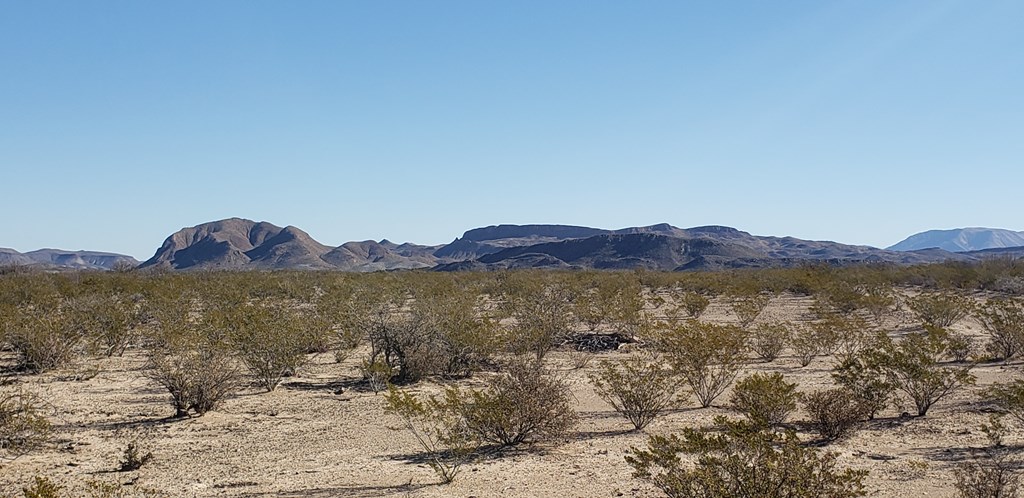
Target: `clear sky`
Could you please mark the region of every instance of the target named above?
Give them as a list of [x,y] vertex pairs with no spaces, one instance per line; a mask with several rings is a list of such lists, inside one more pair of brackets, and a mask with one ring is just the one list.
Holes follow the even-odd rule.
[[1024,2],[1019,0],[681,1],[219,1],[188,2],[0,0],[0,247],[106,250],[148,259],[168,234],[186,226],[234,216],[300,227],[326,245],[366,239],[446,243],[470,228],[502,223],[558,223],[617,228],[666,222],[682,227],[722,223],[759,235],[786,235],[884,247],[925,229],[984,226],[1024,230]]

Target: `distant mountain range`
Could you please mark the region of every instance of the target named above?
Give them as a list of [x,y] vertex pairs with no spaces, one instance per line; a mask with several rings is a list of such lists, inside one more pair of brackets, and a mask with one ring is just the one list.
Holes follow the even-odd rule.
[[53,249],[44,249],[23,253],[7,248],[0,248],[0,266],[30,266],[42,268],[67,269],[113,270],[120,265],[131,267],[136,266],[140,263],[133,257],[119,254],[90,251],[68,251]]
[[1019,232],[1002,229],[972,227],[966,228],[943,230],[930,230],[913,235],[887,249],[901,251],[910,251],[931,248],[937,248],[952,252],[961,252],[1018,247],[1024,246],[1024,232]]
[[[814,261],[837,266],[867,263],[916,264],[949,261],[973,261],[993,257],[1024,257],[1024,233],[1005,230],[977,228],[931,231],[917,234],[887,249],[784,237],[757,236],[726,226],[706,226],[683,229],[666,224],[611,230],[565,225],[499,225],[469,230],[447,245],[396,244],[387,240],[350,242],[334,247],[321,244],[300,228],[236,218],[231,218],[182,229],[169,236],[152,257],[139,267],[178,270],[300,269],[354,271],[359,272],[404,269],[432,269],[444,271],[544,268],[695,270],[797,266]],[[107,269],[138,263],[133,257],[109,253],[45,249],[22,254],[11,249],[0,249],[0,266],[21,265],[60,269]]]
[[235,218],[184,228],[167,238],[155,255],[140,266],[181,270],[198,269],[330,269],[348,271],[367,271],[428,268],[444,271],[537,268],[563,268],[685,270],[793,266],[814,262],[841,265],[869,263],[916,264],[951,260],[972,261],[988,255],[937,249],[898,251],[787,237],[756,236],[730,227],[710,226],[683,229],[667,224],[611,230],[565,225],[499,225],[469,230],[449,244],[430,246],[411,244],[395,244],[387,240],[354,242],[332,247],[319,243],[301,229]]

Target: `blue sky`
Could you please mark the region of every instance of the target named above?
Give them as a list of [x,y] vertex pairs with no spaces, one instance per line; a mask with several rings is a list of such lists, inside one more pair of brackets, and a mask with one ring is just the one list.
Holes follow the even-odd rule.
[[700,1],[638,2],[331,1],[103,2],[0,0],[0,247],[108,250],[148,259],[166,236],[182,227],[234,216],[298,226],[328,245],[369,238],[443,244],[472,227],[503,223],[560,223],[612,228],[667,222],[683,227],[721,223],[754,233],[886,246],[925,229],[986,226],[1024,230],[1024,2],[1013,0]]

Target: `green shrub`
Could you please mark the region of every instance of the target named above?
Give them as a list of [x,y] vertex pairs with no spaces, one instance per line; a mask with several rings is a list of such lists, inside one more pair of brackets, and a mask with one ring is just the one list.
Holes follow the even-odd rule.
[[1000,410],[1011,415],[1015,418],[1022,424],[1024,424],[1024,380],[1020,379],[1007,383],[999,383],[995,384],[986,390],[985,394],[986,398],[997,406]]
[[730,401],[732,408],[744,414],[750,422],[760,427],[769,427],[782,424],[796,408],[800,395],[796,392],[797,384],[785,382],[784,378],[780,373],[764,374],[756,373],[739,381],[734,388],[732,397]]
[[47,442],[51,434],[51,425],[43,413],[43,403],[37,396],[23,390],[14,391],[0,391],[0,451],[12,456],[17,456],[37,449]]
[[985,348],[994,358],[1008,360],[1018,355],[1024,347],[1024,303],[1018,300],[1002,299],[1000,300],[991,300],[982,307],[978,313],[978,317],[989,336],[989,340]]
[[1005,434],[1005,428],[997,417],[992,416],[988,425],[983,425],[982,428],[989,440],[989,446],[984,449],[981,457],[965,461],[957,465],[954,471],[956,494],[957,498],[1008,498],[1018,496],[1020,485],[1019,462],[1008,447],[1003,446],[1002,439]]
[[634,477],[648,479],[668,496],[675,498],[692,497],[715,498],[750,497],[767,498],[841,498],[863,496],[865,492],[862,483],[867,471],[841,470],[836,468],[836,456],[831,453],[822,453],[812,447],[802,445],[792,431],[781,433],[758,430],[749,424],[732,422],[720,417],[715,423],[724,427],[724,433],[710,434],[698,429],[686,429],[681,436],[651,436],[646,450],[632,448],[625,460],[634,468]]
[[171,395],[176,417],[185,417],[191,410],[200,416],[218,407],[222,401],[238,387],[239,373],[233,358],[218,348],[207,345],[199,345],[193,348],[166,348],[156,351],[151,355],[148,376],[165,388]]
[[642,430],[666,409],[675,404],[678,387],[678,380],[675,374],[669,369],[664,368],[659,358],[655,357],[647,358],[640,356],[635,356],[617,363],[602,361],[597,371],[589,376],[599,397],[607,402],[633,425],[636,430]]
[[746,332],[736,326],[727,326],[691,321],[663,328],[659,333],[658,344],[675,370],[687,383],[702,406],[706,408],[731,384],[746,359]]
[[570,311],[575,296],[571,289],[563,285],[545,285],[541,282],[529,282],[512,290],[505,298],[504,305],[508,314],[514,319],[514,325],[510,331],[509,343],[516,354],[533,354],[538,361],[543,359],[555,346],[564,342],[571,334]]
[[865,349],[856,354],[842,359],[833,369],[832,377],[838,384],[857,397],[868,418],[872,419],[880,412],[886,408],[895,390],[895,386],[891,383],[883,365],[876,363],[885,356],[878,354],[878,348],[888,343],[888,338],[883,335],[876,335]]
[[761,324],[753,328],[750,337],[749,343],[751,350],[755,352],[757,356],[767,362],[772,362],[777,358],[789,343],[791,336],[790,328],[787,324],[779,323],[773,323],[769,324]]
[[740,326],[745,328],[752,324],[769,303],[772,297],[770,294],[762,293],[753,293],[733,296],[730,302],[731,307],[738,319]]
[[256,378],[260,386],[269,392],[275,390],[285,377],[294,375],[306,360],[306,355],[312,341],[305,324],[294,311],[279,306],[257,305],[228,306],[210,313],[210,326],[215,327],[225,336],[234,352]]
[[29,307],[20,309],[8,333],[7,340],[18,354],[20,366],[34,372],[43,372],[68,365],[82,354],[87,334],[86,320],[87,315],[80,313],[73,301],[56,302],[42,302]]
[[464,419],[468,429],[482,441],[502,446],[512,446],[527,442],[543,442],[552,441],[564,436],[578,424],[578,417],[571,405],[572,395],[565,383],[549,374],[538,364],[522,361],[515,361],[508,365],[503,374],[490,381],[488,387],[482,390],[457,394],[453,399],[457,400],[457,410]]
[[790,340],[790,345],[796,356],[801,367],[806,367],[812,362],[814,358],[821,354],[822,350],[822,342],[815,330],[808,327],[800,327]]
[[452,483],[461,470],[462,466],[472,460],[480,444],[476,433],[470,430],[465,420],[459,412],[460,404],[456,390],[448,390],[445,397],[441,399],[434,396],[421,400],[415,396],[391,386],[388,391],[386,412],[399,417],[408,431],[412,434],[426,455],[427,463],[444,484]]
[[972,366],[956,367],[941,365],[940,361],[947,351],[948,345],[948,335],[945,330],[937,327],[928,327],[927,332],[910,334],[897,343],[890,340],[882,340],[880,346],[872,352],[871,363],[879,366],[886,375],[889,383],[909,397],[916,406],[918,416],[924,416],[931,406],[964,387],[974,383],[975,378],[969,371]]
[[691,318],[696,319],[700,317],[710,304],[710,300],[706,297],[696,292],[688,291],[684,291],[673,295],[677,303],[678,308],[685,312]]
[[804,396],[804,406],[809,418],[810,425],[825,441],[834,441],[850,435],[854,429],[858,427],[866,412],[864,405],[857,395],[844,388],[837,388],[812,393]]
[[31,486],[23,488],[23,492],[24,498],[61,498],[63,487],[44,477],[37,476]]
[[925,323],[939,327],[949,327],[969,314],[973,308],[973,301],[967,297],[949,293],[922,293],[908,300],[907,304],[918,316]]

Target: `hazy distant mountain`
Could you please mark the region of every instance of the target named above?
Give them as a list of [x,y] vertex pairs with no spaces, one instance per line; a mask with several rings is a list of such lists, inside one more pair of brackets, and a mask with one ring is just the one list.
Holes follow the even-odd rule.
[[119,254],[91,251],[70,251],[55,249],[42,249],[25,253],[20,253],[12,249],[0,248],[0,266],[33,266],[43,268],[69,269],[110,270],[121,264],[135,266],[139,263],[134,257]]
[[953,252],[977,251],[986,249],[999,248],[1019,247],[1024,246],[1024,232],[1019,232],[1001,229],[973,227],[947,230],[931,230],[915,234],[887,249],[897,251],[909,251],[930,248],[938,248]]

